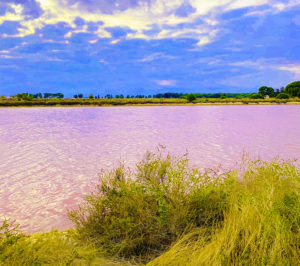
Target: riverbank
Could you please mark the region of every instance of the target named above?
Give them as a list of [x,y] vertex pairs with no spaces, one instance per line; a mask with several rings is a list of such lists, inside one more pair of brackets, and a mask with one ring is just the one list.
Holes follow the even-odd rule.
[[100,177],[98,189],[95,193],[87,197],[82,205],[68,214],[74,224],[74,228],[64,232],[55,231],[27,236],[20,233],[6,222],[0,229],[0,265],[41,265],[45,264],[60,265],[130,265],[134,264],[165,265],[236,265],[240,264],[255,265],[298,265],[300,260],[300,172],[291,162],[274,161],[267,163],[259,161],[249,162],[242,172],[235,171],[219,174],[213,171],[204,172],[191,168],[185,158],[177,158],[152,154],[148,154],[138,165],[136,173],[129,172],[122,166],[108,173],[103,173]]
[[71,106],[73,107],[88,106],[95,107],[99,106],[103,107],[108,106],[171,106],[192,105],[190,106],[199,105],[245,105],[250,104],[254,105],[259,104],[269,105],[278,104],[300,104],[300,98],[282,99],[271,98],[267,99],[251,99],[245,98],[241,99],[229,98],[224,99],[216,98],[199,98],[194,101],[190,102],[185,99],[34,99],[29,101],[19,100],[21,101],[10,99],[4,100],[0,100],[0,107],[49,107],[53,106],[56,107],[60,106],[65,107]]

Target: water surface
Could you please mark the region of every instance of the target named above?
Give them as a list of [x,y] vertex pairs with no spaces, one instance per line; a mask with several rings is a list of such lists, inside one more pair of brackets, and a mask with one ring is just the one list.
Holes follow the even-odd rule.
[[132,167],[141,159],[147,150],[154,151],[159,144],[163,145],[173,154],[182,155],[187,152],[193,166],[204,168],[216,167],[220,164],[225,168],[234,168],[244,152],[249,152],[253,158],[259,156],[265,160],[278,156],[284,159],[300,158],[300,105],[283,106],[272,105],[268,106],[181,106],[143,107],[116,107],[102,108],[98,107],[18,108],[0,108],[0,217],[11,217],[21,224],[21,228],[28,232],[45,231],[55,228],[64,229],[71,226],[66,217],[66,209],[75,207],[85,194],[92,190],[101,169],[108,169],[116,165],[121,161]]

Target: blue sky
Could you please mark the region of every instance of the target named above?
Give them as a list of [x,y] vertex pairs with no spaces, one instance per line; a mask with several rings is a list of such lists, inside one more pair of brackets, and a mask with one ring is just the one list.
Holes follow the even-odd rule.
[[91,94],[151,94],[161,92],[252,92],[264,84],[278,89],[295,80],[300,80],[300,0],[138,0],[0,0],[0,95],[11,95],[21,92],[62,92],[68,96],[78,93]]

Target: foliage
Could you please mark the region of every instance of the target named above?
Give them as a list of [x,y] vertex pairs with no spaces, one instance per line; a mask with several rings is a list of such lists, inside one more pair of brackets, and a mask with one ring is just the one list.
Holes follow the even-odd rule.
[[229,185],[222,182],[223,175],[212,180],[213,173],[201,174],[198,170],[189,168],[187,160],[161,156],[153,154],[147,154],[146,159],[137,165],[137,171],[133,177],[121,167],[108,174],[100,176],[100,184],[96,193],[86,197],[86,202],[77,209],[68,213],[82,239],[92,241],[95,245],[103,247],[109,255],[122,256],[129,258],[133,256],[141,256],[144,260],[148,260],[163,251],[168,247],[184,233],[197,226],[210,227],[223,221],[223,213],[227,200],[227,193]]
[[193,94],[187,94],[186,99],[187,97],[188,102],[191,102],[196,100],[196,96]]
[[257,93],[252,93],[250,97],[250,99],[264,99],[264,98],[263,94]]
[[94,99],[94,98],[93,94],[90,94],[89,97],[89,99]]
[[291,83],[286,86],[285,91],[285,92],[290,94],[292,96],[296,97],[296,96],[300,97],[300,81],[295,81]]
[[[153,98],[179,98],[184,96],[184,94],[182,93],[174,93],[168,92],[166,93],[161,93],[153,95]],[[148,98],[152,98],[150,97],[148,96]]]
[[44,98],[46,99],[50,98],[54,98],[63,99],[64,98],[64,94],[60,93],[44,93]]
[[31,101],[34,97],[32,94],[24,93],[20,93],[14,96],[18,101],[24,100],[27,101]]
[[250,95],[250,93],[195,93],[195,96],[198,98],[222,98],[220,97],[225,96],[225,98],[248,98]]
[[286,93],[279,93],[276,97],[276,98],[281,99],[289,99],[290,98],[288,94]]
[[272,87],[263,86],[261,87],[260,87],[258,92],[260,92],[258,93],[264,96],[268,96],[267,95],[271,97],[273,97],[275,95],[274,90]]

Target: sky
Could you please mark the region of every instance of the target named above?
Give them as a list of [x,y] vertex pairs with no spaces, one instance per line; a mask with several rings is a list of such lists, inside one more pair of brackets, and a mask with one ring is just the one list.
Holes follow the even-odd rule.
[[300,80],[300,0],[139,0],[0,0],[0,95],[12,95],[22,92],[63,92],[67,97],[78,93],[89,94],[150,94],[164,92],[252,92],[264,85],[280,88],[295,80]]

